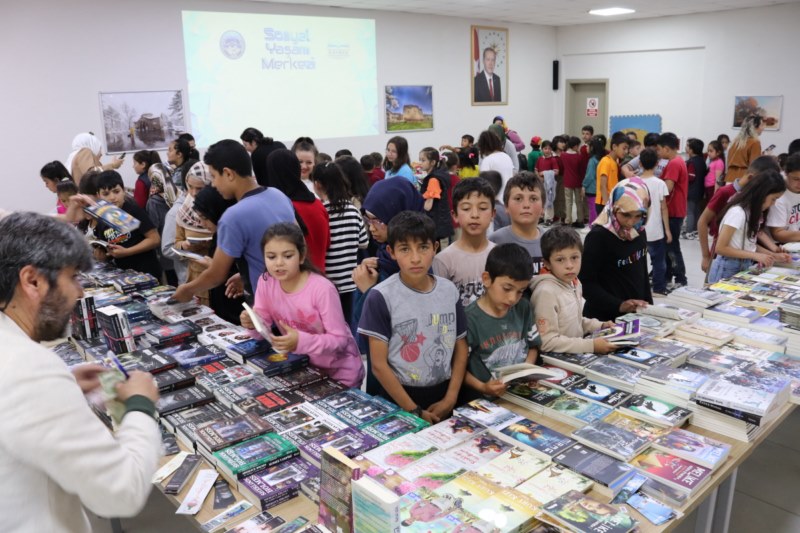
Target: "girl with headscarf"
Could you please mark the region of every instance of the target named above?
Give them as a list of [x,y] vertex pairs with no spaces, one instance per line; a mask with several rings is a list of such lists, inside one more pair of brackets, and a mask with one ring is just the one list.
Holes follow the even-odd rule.
[[301,180],[301,167],[297,156],[291,151],[285,148],[272,151],[267,160],[267,173],[270,187],[274,187],[281,191],[292,201],[300,227],[303,231],[307,246],[309,257],[313,265],[323,274],[325,273],[325,263],[327,251],[330,245],[329,215],[323,204],[306,186]]
[[[167,215],[176,198],[176,192],[168,173],[161,163],[154,163],[149,167],[147,174],[151,184],[146,206],[146,210],[152,222],[157,229],[163,244],[164,240],[164,231]],[[178,280],[173,259],[165,256],[159,247],[157,253],[168,284],[178,286]]]
[[[219,221],[226,210],[236,203],[232,200],[225,200],[213,186],[206,186],[194,196],[194,209],[204,227],[213,234],[209,246],[207,259],[209,264],[216,250],[217,244],[217,238],[216,231]],[[225,294],[227,287],[223,284],[208,291],[210,306],[221,319],[236,324],[240,324],[240,314],[244,300],[242,297],[228,298]],[[239,272],[234,261],[228,274],[228,278]],[[207,266],[205,262],[200,263]]]
[[72,140],[72,150],[67,159],[65,165],[78,186],[82,178],[89,170],[96,167],[105,170],[118,169],[122,164],[123,160],[117,156],[111,163],[103,165],[100,160],[103,154],[102,144],[99,139],[91,133],[80,133]]
[[585,240],[581,270],[579,275],[585,299],[584,316],[605,321],[613,320],[620,315],[631,312],[652,302],[651,292],[647,269],[647,244],[644,227],[650,202],[647,188],[640,178],[622,180],[612,191],[609,202],[595,221]]
[[[194,198],[204,187],[211,184],[212,178],[208,168],[203,162],[196,162],[184,177],[184,181],[186,189],[186,198],[177,213],[176,221],[177,225],[174,247],[179,250],[187,250],[204,256],[208,254],[212,232],[208,230],[194,208]],[[187,281],[191,281],[199,276],[207,268],[196,261],[190,261],[188,265],[188,272]],[[197,294],[202,304],[208,305],[208,291]]]

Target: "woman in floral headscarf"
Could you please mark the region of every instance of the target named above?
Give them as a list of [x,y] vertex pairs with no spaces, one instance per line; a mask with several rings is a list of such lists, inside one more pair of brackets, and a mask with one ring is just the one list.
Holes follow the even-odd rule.
[[[211,184],[212,178],[208,168],[202,161],[193,164],[185,177],[186,197],[177,214],[176,220],[177,224],[175,242],[174,247],[179,250],[189,251],[204,256],[208,255],[212,232],[205,227],[200,217],[194,208],[194,196],[207,185]],[[199,276],[207,267],[196,261],[189,261],[187,281],[191,281]],[[208,305],[208,292],[196,293],[203,305]]]
[[620,181],[611,193],[611,200],[597,218],[584,243],[584,250],[579,278],[583,285],[583,293],[586,300],[584,316],[604,321],[613,320],[620,315],[631,312],[652,302],[651,290],[647,270],[647,244],[644,228],[650,201],[646,186],[639,177]]

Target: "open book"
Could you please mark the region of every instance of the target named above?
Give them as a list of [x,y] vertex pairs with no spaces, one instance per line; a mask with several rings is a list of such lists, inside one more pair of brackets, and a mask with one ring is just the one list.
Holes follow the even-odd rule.
[[191,244],[197,244],[210,243],[213,237],[212,236],[202,237],[188,237],[187,235],[186,240]]
[[109,245],[110,244],[106,241],[95,239],[90,239],[88,242],[90,245],[103,247],[103,248],[107,249]]
[[556,377],[556,373],[548,369],[529,363],[520,363],[497,368],[492,371],[493,376],[504,383],[507,383],[515,379],[526,377],[536,380],[544,380]]
[[[272,333],[269,327],[268,328],[259,315],[245,302],[241,304],[248,315],[256,330],[266,341],[270,340]],[[283,353],[278,350],[273,347],[274,350],[279,353]]]
[[182,250],[172,247],[171,250],[177,255],[181,257],[187,258],[187,259],[196,261],[203,260],[204,256],[190,251]]
[[591,339],[600,338],[604,338],[611,343],[621,346],[635,346],[639,344],[640,330],[640,319],[635,319],[629,322],[623,322],[617,323],[610,327],[599,330],[591,334]]

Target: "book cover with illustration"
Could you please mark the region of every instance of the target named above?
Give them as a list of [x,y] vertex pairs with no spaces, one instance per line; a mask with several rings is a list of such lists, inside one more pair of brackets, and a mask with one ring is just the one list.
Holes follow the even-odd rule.
[[541,506],[543,512],[568,526],[574,531],[582,533],[627,533],[637,527],[638,523],[630,514],[615,506],[601,502],[578,491],[571,491]]
[[318,401],[316,405],[338,419],[350,426],[358,427],[382,417],[399,409],[397,405],[377,397],[373,397],[356,389],[350,389]]
[[544,413],[559,418],[571,425],[579,427],[603,418],[613,410],[610,406],[606,406],[571,394],[566,394],[554,400],[545,407],[551,411]]
[[532,420],[522,418],[500,429],[500,433],[509,437],[518,443],[525,445],[543,458],[548,459],[575,444],[574,440],[556,431],[532,421]]
[[347,427],[347,428],[321,436],[304,444],[299,447],[301,456],[308,461],[316,466],[320,466],[322,459],[322,451],[324,448],[331,447],[337,450],[349,458],[353,458],[377,447],[379,443],[377,439],[355,428]]
[[648,445],[650,441],[622,428],[603,421],[597,421],[573,432],[572,437],[587,445],[600,450],[614,457],[627,461]]
[[600,486],[609,488],[615,487],[624,479],[630,476],[633,471],[631,465],[579,443],[557,455],[553,458],[554,462],[566,468],[591,480]]
[[270,432],[260,436],[214,452],[215,464],[229,479],[234,480],[243,478],[298,455],[298,449],[286,439],[274,433]]
[[553,464],[545,468],[517,487],[517,490],[532,497],[541,502],[548,502],[570,491],[587,492],[592,486],[592,481],[587,478],[558,465]]
[[512,444],[493,434],[487,431],[463,442],[459,445],[448,450],[439,452],[444,456],[453,461],[461,464],[470,470],[474,470],[487,463],[512,447]]
[[502,490],[500,487],[490,482],[473,472],[468,472],[434,490],[437,495],[444,496],[448,496],[461,501],[461,508],[465,509],[473,514],[480,515],[480,511],[485,507],[489,498]]
[[161,352],[175,359],[182,368],[187,369],[221,360],[225,358],[225,353],[221,350],[213,345],[205,346],[197,342],[189,342],[160,348]]
[[281,434],[288,439],[298,447],[306,445],[310,442],[332,433],[345,429],[347,425],[332,417],[326,416],[326,417],[312,421],[300,426],[291,429]]
[[658,365],[668,365],[672,362],[671,358],[650,352],[643,349],[633,348],[609,354],[610,358],[622,361],[631,364],[640,368],[646,369]]
[[276,432],[283,433],[289,430],[303,425],[318,419],[326,419],[331,418],[327,414],[316,406],[308,402],[304,402],[271,414],[266,417],[266,420],[274,427]]
[[474,514],[502,531],[529,531],[532,526],[538,522],[534,516],[541,506],[541,502],[515,489],[504,488],[492,495],[477,508],[478,512]]
[[296,393],[308,402],[315,402],[348,389],[347,387],[335,380],[328,378],[314,384],[296,390]]
[[512,488],[516,487],[549,465],[550,461],[542,458],[520,447],[513,447],[479,468],[476,472],[488,480],[502,487]]
[[623,383],[632,386],[636,383],[639,377],[643,372],[641,368],[616,360],[606,356],[598,359],[591,364],[586,369],[587,377],[591,377],[597,381],[606,381],[610,380],[613,383]]
[[400,470],[425,457],[439,451],[437,447],[427,440],[415,434],[407,434],[392,441],[364,453],[365,457],[382,468]]
[[617,389],[613,387],[589,380],[584,380],[573,385],[567,389],[568,392],[586,398],[586,399],[612,407],[616,407],[622,403],[629,397],[629,393]]
[[455,409],[452,413],[462,416],[478,423],[486,427],[496,427],[521,417],[513,412],[490,401],[485,399],[477,399]]
[[102,222],[121,233],[131,233],[140,227],[140,221],[122,209],[113,204],[103,200],[97,200],[95,204],[84,207],[85,212],[94,218]]
[[480,424],[467,418],[456,415],[448,419],[431,426],[420,431],[418,435],[431,443],[441,449],[449,449],[478,434],[484,431],[486,428]]
[[654,397],[640,394],[635,394],[629,398],[627,402],[620,407],[620,411],[635,417],[649,421],[656,424],[669,427],[680,426],[692,415],[691,411]]
[[231,407],[238,412],[243,413],[250,413],[262,418],[264,418],[270,414],[298,404],[303,403],[303,398],[293,391],[281,391],[275,390],[266,392],[238,401]]
[[303,459],[296,457],[242,479],[239,485],[239,490],[245,498],[262,510],[267,510],[296,496],[299,491],[299,485],[308,477],[319,477],[321,471]]
[[546,385],[538,380],[522,377],[507,383],[507,391],[502,397],[511,402],[526,407],[533,403],[533,408],[541,407],[563,394],[562,390],[555,387]]
[[649,449],[630,461],[630,464],[638,469],[644,474],[659,481],[691,493],[702,486],[709,478],[711,469],[702,466],[662,451],[653,449]]
[[156,410],[159,416],[163,417],[172,413],[199,406],[214,401],[213,395],[195,386],[191,386],[186,388],[167,393],[162,395],[156,404]]
[[211,363],[207,368],[208,371],[197,377],[197,385],[206,390],[213,392],[220,388],[243,380],[252,378],[256,376],[249,368],[243,365],[225,366],[214,366]]
[[653,448],[663,451],[714,470],[726,459],[731,449],[730,445],[709,437],[681,429],[674,429],[667,434],[656,439],[652,444]]
[[399,511],[401,523],[401,532],[406,533],[433,533],[454,531],[460,521],[452,517],[453,514],[460,511],[462,506],[462,499],[449,495],[440,495],[423,487],[401,497],[399,505]]
[[273,376],[274,380],[282,390],[295,390],[305,388],[324,380],[325,376],[321,372],[314,368],[310,367],[305,367],[280,375]]
[[358,428],[365,433],[374,437],[382,444],[386,443],[407,433],[414,433],[430,425],[428,422],[410,413],[403,411],[396,411],[383,417],[363,425]]
[[542,366],[555,375],[551,378],[539,380],[541,384],[563,390],[581,380],[585,379],[583,375],[556,366],[548,365],[544,365]]
[[[195,432],[197,439],[198,450],[201,454],[205,451],[213,452],[272,431],[272,427],[262,419],[251,415],[238,415],[233,417],[218,419],[204,424],[197,427]],[[211,460],[209,454],[203,454]]]
[[432,454],[396,472],[404,481],[392,487],[397,494],[403,494],[423,488],[435,490],[467,473],[467,469],[462,463],[454,461],[441,454]]
[[624,430],[632,433],[638,437],[646,439],[648,441],[652,441],[668,433],[669,429],[662,426],[654,424],[648,421],[642,420],[618,411],[614,411],[604,418],[603,422],[613,425]]

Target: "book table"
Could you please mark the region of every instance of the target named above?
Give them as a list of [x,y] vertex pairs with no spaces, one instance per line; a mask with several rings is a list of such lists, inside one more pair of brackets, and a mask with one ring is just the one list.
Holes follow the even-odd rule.
[[[625,508],[638,520],[640,533],[666,533],[674,530],[684,518],[697,509],[695,533],[724,533],[728,531],[738,467],[744,462],[760,443],[772,433],[794,409],[796,405],[790,403],[781,408],[779,415],[771,421],[753,442],[746,443],[688,424],[684,429],[722,441],[731,445],[731,449],[728,458],[713,472],[709,481],[681,507],[677,509],[682,515],[661,526],[655,526],[637,511],[629,506]],[[557,421],[541,414],[536,414],[516,404],[500,399],[496,403],[516,413],[567,435],[576,429],[565,423]],[[609,500],[593,490],[588,493],[601,501]]]

